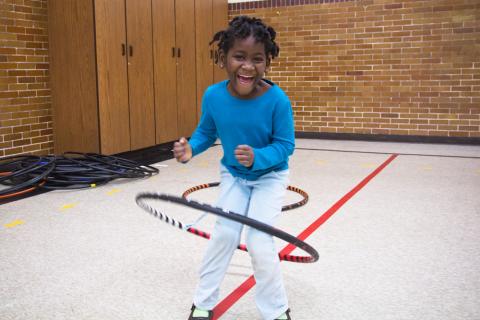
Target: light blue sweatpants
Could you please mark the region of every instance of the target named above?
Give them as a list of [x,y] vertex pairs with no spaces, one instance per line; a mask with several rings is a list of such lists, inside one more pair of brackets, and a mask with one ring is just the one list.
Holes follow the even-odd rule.
[[[221,166],[221,175],[220,194],[217,206],[229,211],[241,214],[270,225],[274,225],[277,218],[279,216],[288,184],[288,170],[273,172],[264,175],[255,181],[249,181],[244,179],[233,177],[225,167]],[[284,313],[289,308],[280,267],[280,262],[275,244],[272,236],[250,227],[246,227],[246,245],[251,258],[256,283],[255,302],[264,320],[272,320]],[[234,252],[240,242],[243,225],[225,218],[218,217],[200,269],[200,280],[194,298],[194,303],[198,308],[212,310],[219,301],[219,289]]]

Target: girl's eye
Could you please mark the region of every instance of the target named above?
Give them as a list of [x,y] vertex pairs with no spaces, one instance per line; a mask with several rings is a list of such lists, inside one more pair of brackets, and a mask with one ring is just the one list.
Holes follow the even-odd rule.
[[254,62],[257,63],[261,63],[265,60],[261,57],[256,57],[258,58],[254,58]]
[[244,56],[238,55],[234,56],[234,58],[238,60],[243,60],[244,58]]

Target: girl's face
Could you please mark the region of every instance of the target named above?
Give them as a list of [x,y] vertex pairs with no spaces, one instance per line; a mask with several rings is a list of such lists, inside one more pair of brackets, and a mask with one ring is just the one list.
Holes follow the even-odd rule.
[[244,39],[236,39],[227,54],[221,57],[225,65],[230,82],[228,88],[230,92],[235,96],[246,99],[255,97],[264,91],[265,83],[261,80],[269,64],[268,58],[265,52],[265,45],[261,42],[257,42],[252,35]]

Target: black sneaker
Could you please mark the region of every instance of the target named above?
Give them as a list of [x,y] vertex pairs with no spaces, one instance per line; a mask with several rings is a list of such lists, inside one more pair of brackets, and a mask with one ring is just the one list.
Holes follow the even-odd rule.
[[[287,320],[291,320],[290,313],[290,309],[287,309],[285,313],[286,313],[287,319]],[[274,319],[277,320],[279,319]]]
[[193,317],[193,313],[195,309],[195,305],[192,305],[191,310],[190,316],[189,316],[188,320],[212,320],[213,318],[213,312],[212,310],[208,310],[208,317]]

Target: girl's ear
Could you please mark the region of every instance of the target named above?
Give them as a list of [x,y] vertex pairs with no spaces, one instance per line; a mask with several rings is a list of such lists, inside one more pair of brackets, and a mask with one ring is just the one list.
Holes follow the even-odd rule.
[[218,66],[223,69],[226,64],[226,56],[223,50],[220,49],[218,52]]
[[270,68],[271,59],[269,58],[268,57],[266,61],[266,65],[265,72],[263,73],[267,74],[269,72]]

